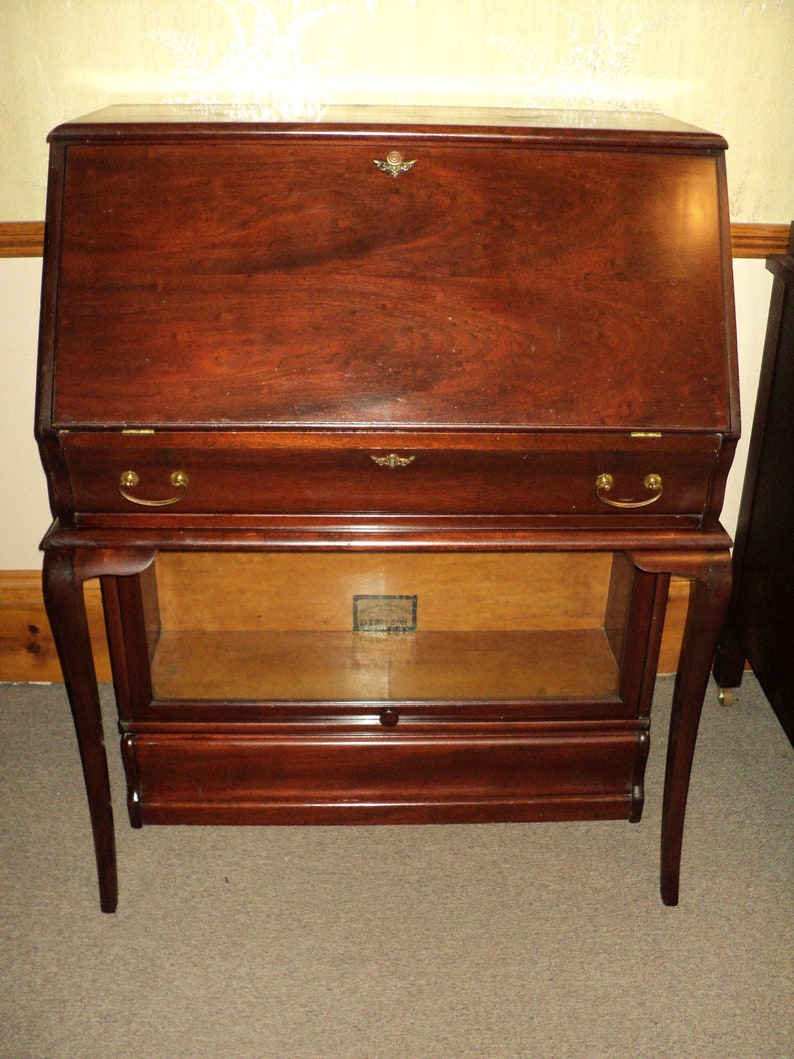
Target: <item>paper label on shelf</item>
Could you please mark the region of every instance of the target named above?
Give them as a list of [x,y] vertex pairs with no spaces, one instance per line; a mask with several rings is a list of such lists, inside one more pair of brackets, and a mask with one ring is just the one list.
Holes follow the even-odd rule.
[[353,630],[359,632],[416,632],[417,610],[417,595],[355,595],[353,599]]

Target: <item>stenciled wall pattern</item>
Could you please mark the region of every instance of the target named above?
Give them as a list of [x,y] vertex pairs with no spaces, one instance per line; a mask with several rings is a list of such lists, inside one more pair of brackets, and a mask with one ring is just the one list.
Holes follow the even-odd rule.
[[583,0],[112,0],[5,0],[0,7],[0,220],[42,220],[46,177],[46,133],[58,122],[115,102],[214,102],[265,107],[274,118],[316,120],[329,103],[343,102],[653,110],[718,131],[728,137],[732,220],[786,224],[794,213],[794,94],[782,88],[794,67],[794,0]]

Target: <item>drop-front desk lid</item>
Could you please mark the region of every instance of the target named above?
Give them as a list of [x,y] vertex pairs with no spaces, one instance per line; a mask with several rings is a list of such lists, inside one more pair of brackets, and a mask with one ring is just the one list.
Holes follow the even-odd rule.
[[655,115],[486,110],[329,108],[317,123],[262,122],[250,108],[112,108],[54,130],[51,145],[39,423],[45,428],[315,428],[683,431],[736,433],[737,412],[729,237],[722,138]]

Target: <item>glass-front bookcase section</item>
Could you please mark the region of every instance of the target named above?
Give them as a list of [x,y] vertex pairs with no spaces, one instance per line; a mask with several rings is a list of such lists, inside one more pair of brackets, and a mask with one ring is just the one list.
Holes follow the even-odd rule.
[[635,585],[635,569],[623,553],[289,553],[257,554],[163,553],[142,580],[154,700],[159,701],[409,703],[614,698],[619,694]]

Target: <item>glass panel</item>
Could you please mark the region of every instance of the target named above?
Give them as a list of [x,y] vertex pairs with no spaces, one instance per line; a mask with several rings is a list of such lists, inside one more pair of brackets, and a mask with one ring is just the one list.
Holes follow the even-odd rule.
[[208,554],[162,554],[156,563],[160,621],[152,662],[153,691],[157,699],[386,702],[447,700],[462,701],[614,696],[618,691],[632,581],[632,566],[622,555],[607,553],[360,553]]

